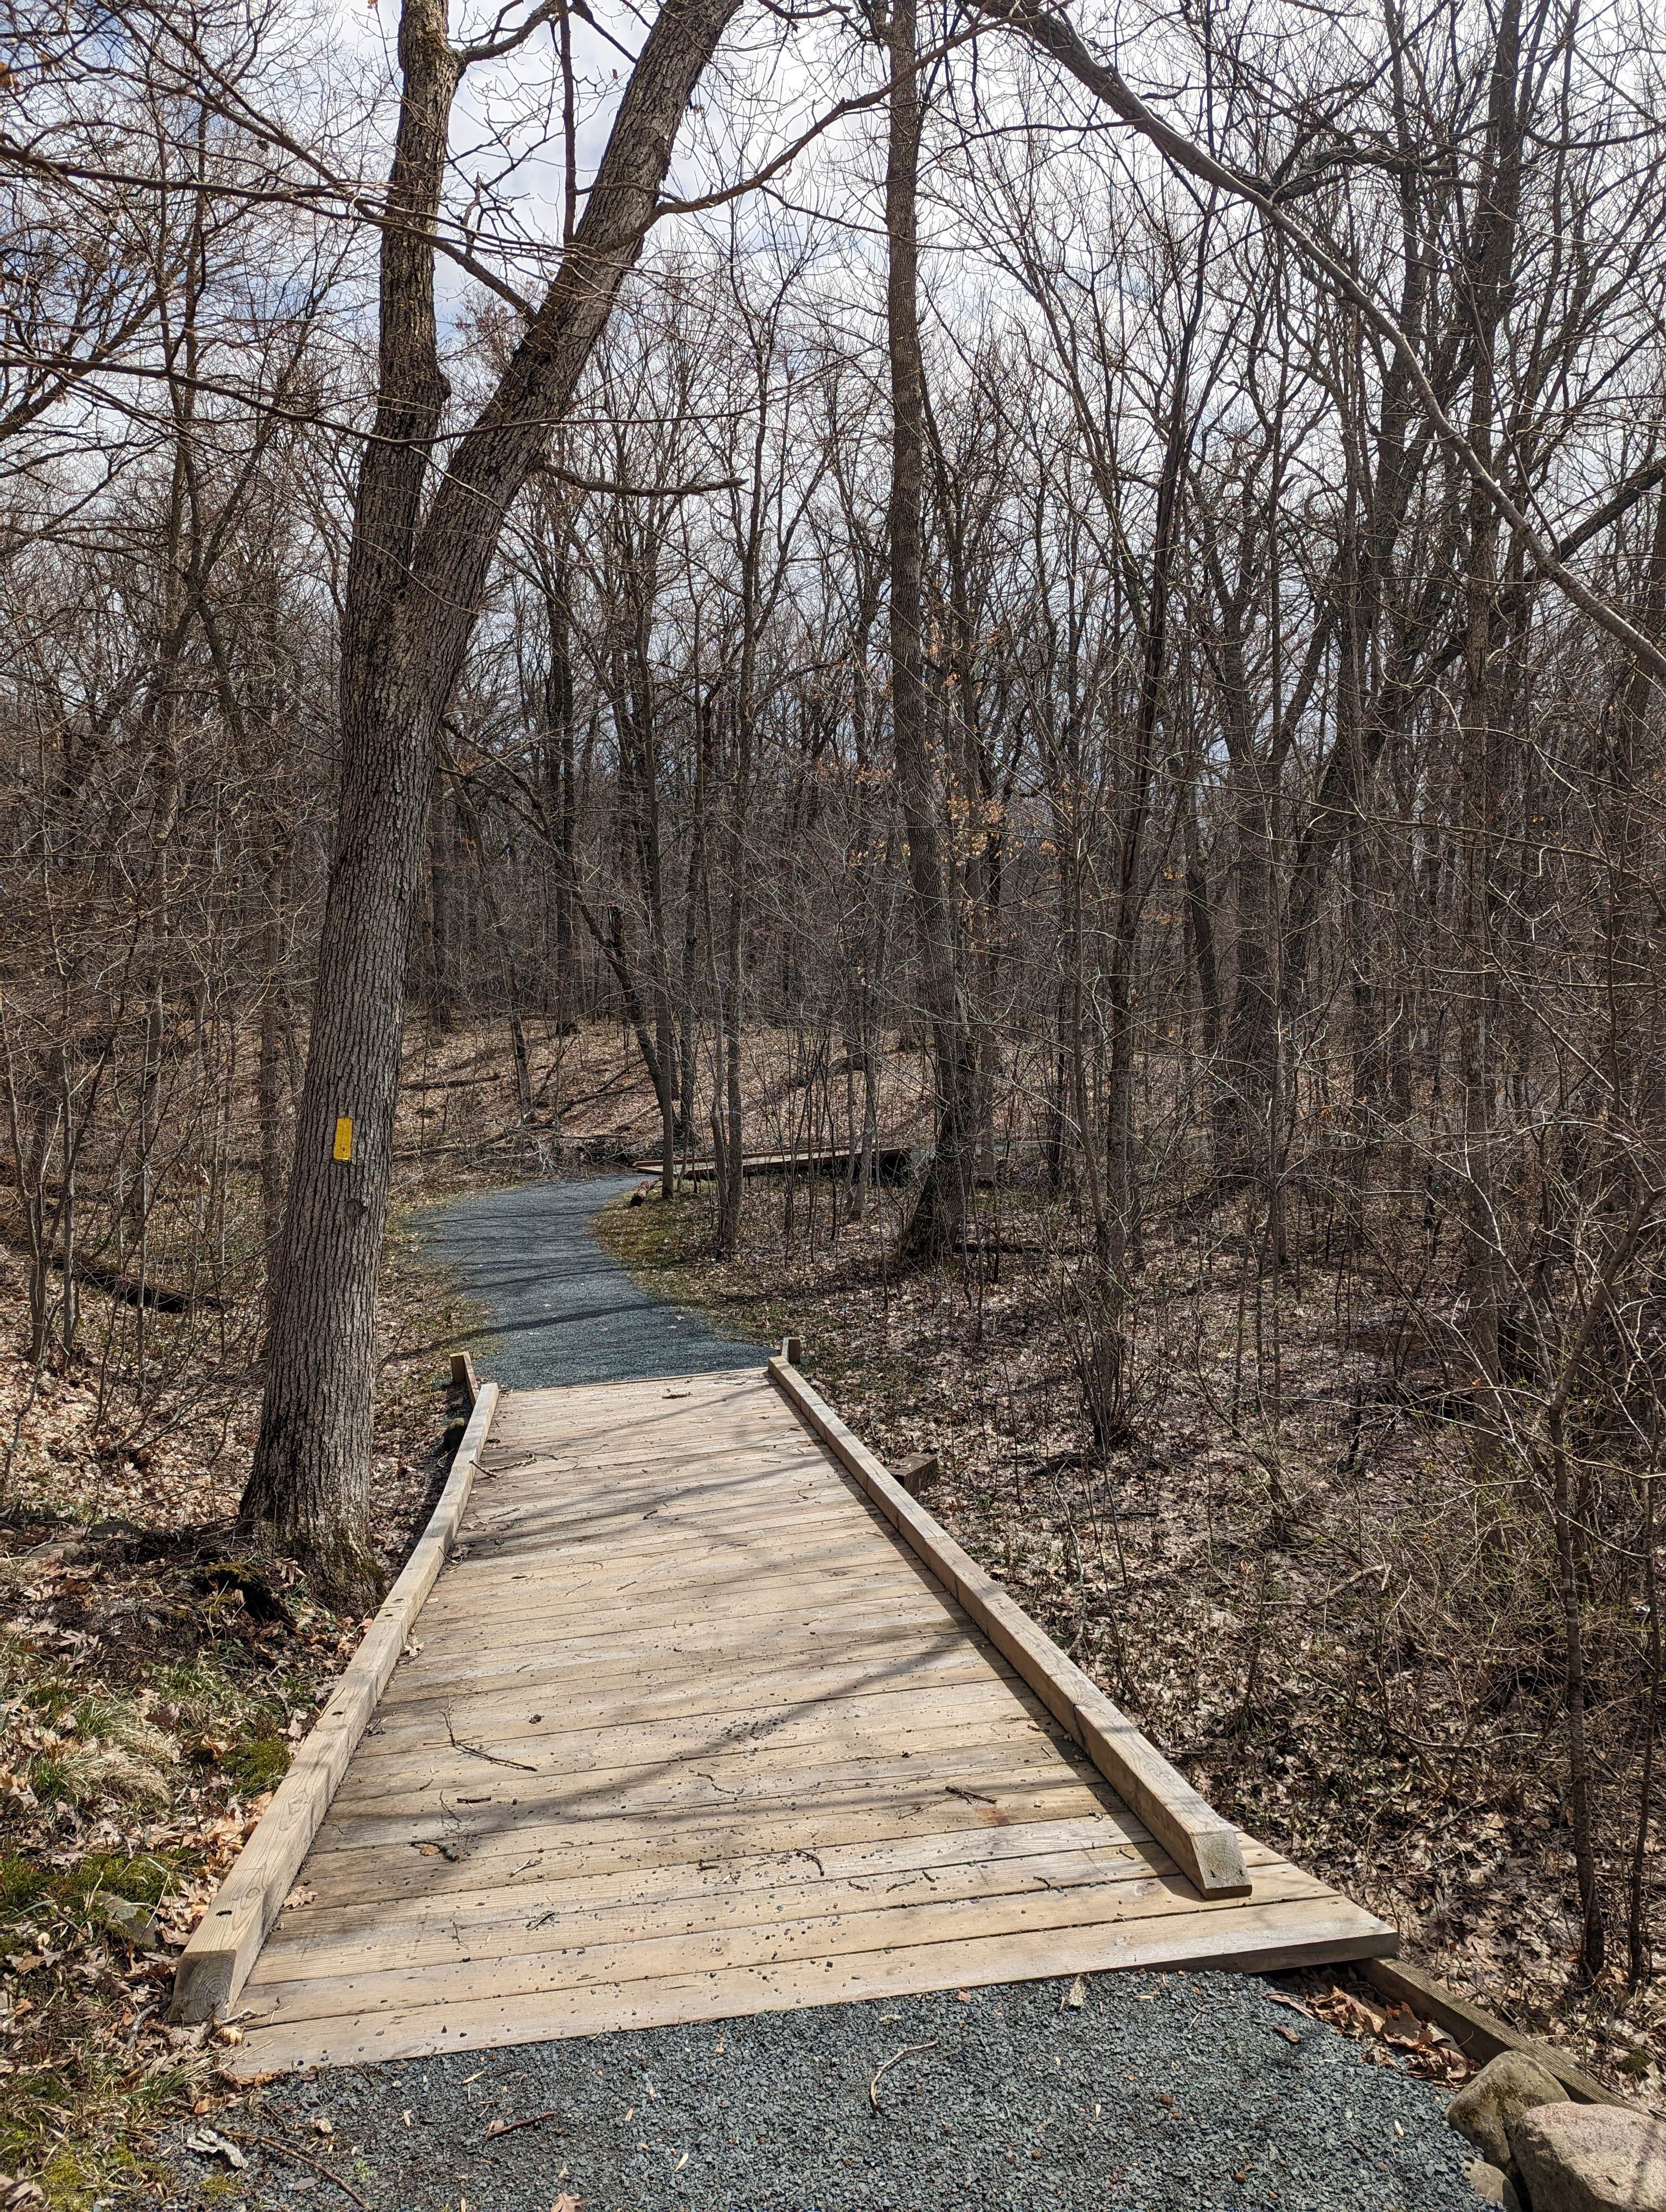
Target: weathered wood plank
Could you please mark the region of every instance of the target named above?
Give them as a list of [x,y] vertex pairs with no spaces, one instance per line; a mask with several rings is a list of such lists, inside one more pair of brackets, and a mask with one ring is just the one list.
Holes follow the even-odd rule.
[[[805,1916],[824,1908],[824,1900],[928,1875],[950,1896],[955,1885],[1068,1880],[1073,1869],[1173,1871],[1172,1863],[1152,1842],[1123,1840],[1113,1822],[1090,1818],[1032,1823],[993,1832],[981,1828],[818,1850],[617,1867],[588,1875],[542,1872],[542,1857],[511,1867],[487,1858],[448,1869],[455,1877],[449,1889],[424,1885],[397,1898],[349,1893],[336,1901],[312,1900],[283,1912],[269,1936],[267,1958],[280,1946],[307,1953],[381,1929],[392,1920],[415,1936],[437,1927],[460,1942],[465,1914],[470,1930],[529,1918],[588,1925],[591,1915],[617,1910],[663,1912],[676,1908],[727,1922],[763,1922]],[[1252,1869],[1275,1864],[1277,1854],[1252,1843],[1244,1854]]]
[[1203,1808],[1210,1850],[1229,1836],[1250,1893],[1200,1893],[1198,1837],[1168,1799],[1156,1808],[1183,1847],[1105,1778],[1158,1758],[1149,1746],[1093,1745],[1099,1694],[964,1554],[921,1545],[920,1508],[854,1443],[829,1443],[757,1372],[516,1395],[502,1402],[465,1528],[306,1859],[302,1904],[279,1920],[248,1983],[238,2071],[361,2060],[1121,1965],[1314,1960],[1391,1949],[1392,1931]]
[[714,2021],[761,2012],[1068,1974],[1146,1966],[1244,1966],[1261,1971],[1371,1955],[1395,1940],[1381,1923],[1333,1895],[1328,1904],[1238,1905],[1129,1929],[1085,1927],[1066,1935],[1019,1931],[964,1943],[898,1947],[833,1962],[819,1959],[606,1986],[589,1985],[440,2007],[427,2002],[380,2015],[346,2015],[324,2027],[307,2021],[266,2025],[231,2055],[227,2072],[246,2076],[287,2066],[363,2063],[696,2021]]
[[[490,1930],[471,1926],[461,1945],[441,1942],[413,1957],[410,1940],[398,1928],[355,1948],[350,1961],[327,1952],[301,1958],[286,1946],[270,1948],[247,1988],[247,2002],[258,2014],[273,2006],[285,2020],[401,2010],[418,2001],[465,2006],[481,1999],[810,1960],[833,1962],[891,1947],[972,1943],[992,1936],[1117,1928],[1233,1911],[1238,1900],[1199,1901],[1185,1877],[1143,1867],[1067,1887],[1005,1884],[952,1896],[856,1898],[848,1910],[764,1922],[695,1928],[678,1920],[654,1928],[629,1915],[596,1916],[594,1928],[535,1928],[537,1916]],[[1286,1862],[1265,1869],[1250,1902],[1258,1909],[1326,1898],[1323,1884]]]
[[314,1837],[453,1542],[466,1507],[477,1455],[489,1431],[497,1397],[496,1385],[488,1382],[479,1392],[444,1490],[425,1530],[311,1732],[302,1744],[250,1841],[246,1844],[181,1955],[175,1978],[171,2017],[185,2023],[208,2020],[234,2002]]

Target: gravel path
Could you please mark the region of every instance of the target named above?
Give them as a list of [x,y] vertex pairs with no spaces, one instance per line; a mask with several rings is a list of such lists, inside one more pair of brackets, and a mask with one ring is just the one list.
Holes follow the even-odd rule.
[[[219,2154],[174,2148],[181,2206],[346,2209],[354,2201],[319,2168],[338,2172],[375,2212],[1194,2212],[1237,2205],[1285,2212],[1471,2212],[1480,2201],[1462,2175],[1468,2150],[1444,2124],[1442,2094],[1272,1996],[1280,1982],[1247,1975],[1101,1975],[1077,1986],[1058,1980],[577,2039],[279,2081],[216,2120],[246,2141],[248,2167],[234,2177]],[[425,1224],[435,1249],[495,1316],[481,1365],[511,1389],[753,1364],[763,1349],[725,1340],[692,1316],[679,1320],[633,1285],[593,1243],[588,1217],[630,1178],[499,1191],[439,1209]],[[301,2151],[311,2164],[273,2155],[246,2139],[258,2135]]]
[[[592,2212],[680,2207],[702,2212],[1169,2212],[1242,2205],[1292,2212],[1473,2212],[1479,2201],[1462,2173],[1467,2149],[1444,2125],[1438,2094],[1268,1996],[1274,1984],[1247,1975],[1098,1976],[1073,2010],[1062,1980],[810,2010],[341,2072],[273,2087],[262,2112],[224,2123],[285,2141],[334,2166],[378,2212],[549,2212],[564,2196]],[[350,2200],[311,2171],[254,2154],[249,2204],[346,2204]],[[490,2126],[535,2118],[536,2124],[489,2139]],[[223,2166],[215,2197],[185,2202],[228,2203]],[[205,2178],[208,2161],[181,2161]]]
[[489,1310],[493,1321],[474,1349],[479,1370],[510,1390],[761,1366],[766,1350],[721,1334],[702,1316],[676,1313],[644,1291],[595,1243],[591,1218],[608,1200],[638,1186],[639,1176],[534,1183],[489,1192],[441,1206],[416,1218],[434,1253]]

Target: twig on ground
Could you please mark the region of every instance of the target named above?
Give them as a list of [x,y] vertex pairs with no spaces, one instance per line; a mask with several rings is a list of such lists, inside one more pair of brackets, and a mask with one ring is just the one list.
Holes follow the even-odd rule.
[[346,2180],[322,2163],[288,2144],[263,2136],[221,2128],[218,2131],[240,2142],[254,2143],[281,2156],[302,2164],[333,2183],[366,2212],[370,2212],[367,2202]]
[[445,1724],[452,1747],[462,1753],[477,1757],[492,1764],[535,1774],[538,1770],[533,1765],[493,1753],[481,1747],[457,1738],[454,1734],[450,1716],[448,1711],[445,1716]]
[[881,2064],[871,2078],[868,2092],[872,2108],[877,2114],[882,2111],[877,2094],[879,2082],[886,2072],[904,2058],[936,2046],[939,2039],[932,2039],[926,2041],[904,2046]]
[[510,2122],[494,2120],[487,2128],[485,2140],[489,2142],[518,2131],[532,2127],[556,2117],[556,2110],[552,2109]]

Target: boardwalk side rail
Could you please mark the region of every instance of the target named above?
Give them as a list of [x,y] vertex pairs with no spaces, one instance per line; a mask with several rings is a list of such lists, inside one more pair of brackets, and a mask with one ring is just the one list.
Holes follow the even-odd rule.
[[459,1355],[453,1374],[469,1391],[473,1406],[444,1489],[427,1526],[333,1692],[179,1960],[170,2018],[191,2024],[223,2016],[234,2004],[291,1887],[404,1648],[416,1619],[454,1541],[496,1406],[499,1390],[494,1382],[477,1382],[466,1355]]
[[1087,1753],[1102,1776],[1145,1824],[1201,1894],[1212,1897],[1248,1894],[1252,1889],[1237,1830],[1200,1796],[1127,1717],[905,1490],[802,1376],[790,1354],[769,1360],[768,1374],[814,1433],[828,1446],[905,1541]]

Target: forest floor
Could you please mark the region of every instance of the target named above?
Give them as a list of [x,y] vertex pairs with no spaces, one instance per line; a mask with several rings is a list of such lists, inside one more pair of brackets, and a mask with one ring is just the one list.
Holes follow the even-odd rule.
[[[184,2113],[217,2107],[216,2057],[237,2029],[172,2028],[166,2021],[176,1956],[357,1644],[364,1624],[323,1603],[290,1563],[261,1557],[236,1537],[234,1516],[258,1418],[257,1379],[234,1372],[146,1407],[133,1404],[93,1359],[35,1370],[19,1338],[0,1350],[0,1431],[14,1447],[0,1544],[0,2208],[43,2203],[72,2212],[134,2195],[166,2202],[171,2185],[154,2151],[159,2130]],[[473,1308],[436,1285],[409,1230],[394,1231],[383,1285],[372,1503],[374,1539],[390,1577],[426,1522],[449,1460],[447,1369],[440,1350],[472,1327]],[[22,1311],[21,1285],[10,1255],[0,1255],[0,1310]],[[100,1316],[91,1302],[84,1319],[95,1340]]]
[[[933,1508],[1227,1812],[1397,1923],[1408,1952],[1651,2102],[1662,2098],[1662,2001],[1572,1985],[1572,1887],[1547,1680],[1505,1570],[1463,1535],[1474,1507],[1450,1436],[1382,1389],[1393,1300],[1316,1267],[1271,1286],[1247,1267],[1242,1224],[1225,1217],[1149,1238],[1122,1445],[1090,1452],[1057,1222],[1008,1191],[986,1255],[964,1267],[898,1273],[897,1194],[881,1192],[861,1223],[838,1218],[830,1183],[749,1183],[741,1255],[711,1262],[709,1191],[605,1214],[602,1238],[648,1288],[756,1341],[800,1331],[816,1381],[884,1454],[938,1453]],[[68,2212],[168,2191],[156,2141],[184,2113],[224,2114],[215,2038],[166,2024],[173,1960],[361,1634],[284,1563],[251,1555],[232,1526],[258,1420],[260,1266],[246,1226],[222,1251],[223,1310],[151,1322],[136,1361],[131,1309],[88,1290],[76,1358],[27,1358],[21,1261],[0,1246],[0,2212],[40,2202]],[[523,1121],[502,1034],[411,1035],[397,1142],[394,1218],[382,1289],[373,1493],[377,1540],[391,1574],[421,1526],[447,1457],[447,1353],[481,1318],[421,1251],[416,1215],[450,1194],[622,1164],[654,1149],[658,1118],[633,1040],[615,1027],[532,1036],[532,1121]],[[756,1041],[747,1123],[784,1147],[829,1141],[851,1103],[851,1070],[815,1063],[789,1036]],[[898,1049],[883,1070],[881,1129],[905,1138],[921,1125],[923,1060]],[[1371,2038],[1383,2024],[1341,1990],[1325,2015]],[[173,1250],[191,1249],[187,1203]]]
[[1084,1335],[1051,1222],[1015,1193],[1003,1194],[999,1251],[938,1271],[897,1273],[898,1200],[882,1193],[861,1221],[836,1221],[830,1186],[749,1184],[740,1253],[713,1261],[709,1194],[609,1206],[597,1224],[605,1247],[678,1307],[704,1308],[727,1330],[769,1340],[800,1333],[810,1376],[882,1457],[933,1453],[940,1471],[926,1500],[958,1539],[1120,1703],[1220,1809],[1397,1926],[1405,1954],[1658,2110],[1666,2092],[1666,1990],[1628,1994],[1616,1975],[1582,1990],[1572,1970],[1578,1928],[1551,1706],[1523,1646],[1531,1637],[1505,1559],[1466,1540],[1475,1510],[1460,1444],[1402,1389],[1385,1389],[1369,1286],[1355,1285],[1345,1312],[1333,1273],[1298,1268],[1274,1283],[1243,1264],[1248,1241],[1230,1220],[1151,1230],[1125,1385],[1128,1434],[1115,1449],[1093,1452],[1079,1376]]

